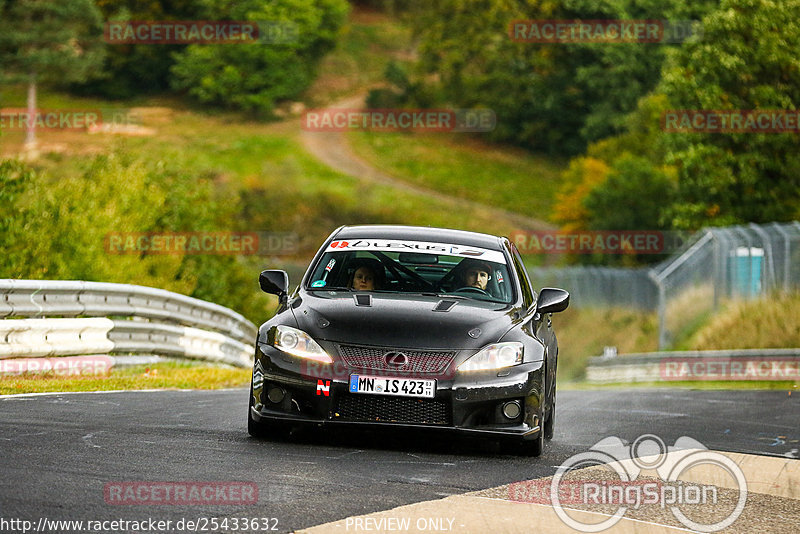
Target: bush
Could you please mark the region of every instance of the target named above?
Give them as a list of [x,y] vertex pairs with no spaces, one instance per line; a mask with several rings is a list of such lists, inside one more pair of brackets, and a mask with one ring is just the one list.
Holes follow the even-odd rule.
[[308,87],[313,80],[319,60],[334,47],[337,34],[346,19],[349,5],[343,0],[279,0],[268,2],[257,0],[245,0],[234,5],[216,7],[215,18],[224,19],[277,22],[296,26],[297,41],[281,43],[261,43],[206,45],[191,45],[174,56],[175,64],[171,70],[173,77],[172,88],[185,91],[198,101],[227,108],[244,110],[260,114],[269,114],[277,101],[295,97]]
[[218,190],[209,178],[190,176],[178,168],[159,162],[151,164],[129,158],[125,153],[95,157],[79,175],[61,174],[57,180],[15,161],[0,161],[0,245],[5,254],[0,255],[0,272],[5,277],[39,279],[74,279],[135,284],[161,288],[212,301],[233,308],[254,321],[262,321],[271,299],[257,290],[257,268],[248,267],[243,260],[232,256],[200,256],[169,254],[113,254],[106,249],[107,238],[110,233],[182,232],[195,231],[231,231],[239,211],[238,196]]

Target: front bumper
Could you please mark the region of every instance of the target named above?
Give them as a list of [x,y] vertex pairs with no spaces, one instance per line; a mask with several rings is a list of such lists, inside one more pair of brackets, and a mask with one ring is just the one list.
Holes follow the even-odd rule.
[[[541,430],[543,367],[541,362],[528,363],[500,371],[457,373],[451,371],[434,376],[415,375],[408,378],[432,378],[436,380],[435,398],[427,399],[358,393],[351,393],[348,386],[350,374],[386,376],[383,372],[310,363],[285,354],[269,346],[260,345],[257,351],[253,374],[251,416],[255,421],[280,422],[299,425],[435,429],[444,432],[500,438],[537,439]],[[510,419],[501,409],[508,403],[517,403],[521,409],[519,415]],[[404,377],[398,371],[391,376]]]

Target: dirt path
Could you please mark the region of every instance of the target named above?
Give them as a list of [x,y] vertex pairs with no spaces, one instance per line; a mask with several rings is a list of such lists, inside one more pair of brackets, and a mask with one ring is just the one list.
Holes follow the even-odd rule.
[[[423,195],[440,201],[453,208],[461,211],[468,210],[477,215],[508,221],[510,227],[527,231],[548,230],[556,227],[546,222],[485,204],[447,194],[407,182],[377,169],[368,162],[356,155],[349,143],[345,132],[316,132],[303,130],[300,135],[304,146],[313,156],[336,171],[352,176],[365,182],[381,184],[412,193]],[[358,109],[364,106],[364,96],[354,96],[339,101],[328,107],[339,109]]]

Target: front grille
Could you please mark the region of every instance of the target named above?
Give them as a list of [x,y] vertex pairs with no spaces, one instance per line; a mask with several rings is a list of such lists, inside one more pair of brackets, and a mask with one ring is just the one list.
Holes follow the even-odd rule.
[[450,409],[447,403],[438,400],[395,397],[387,397],[372,395],[357,395],[347,394],[339,398],[338,406],[334,413],[334,419],[353,421],[376,422],[390,422],[441,425],[451,425]]
[[[368,347],[361,346],[339,345],[339,352],[347,367],[383,371],[396,371],[420,373],[440,373],[447,369],[456,355],[456,351],[430,351],[408,350],[392,348]],[[391,366],[386,363],[385,354],[392,351],[401,351],[408,357],[408,362],[401,367]]]

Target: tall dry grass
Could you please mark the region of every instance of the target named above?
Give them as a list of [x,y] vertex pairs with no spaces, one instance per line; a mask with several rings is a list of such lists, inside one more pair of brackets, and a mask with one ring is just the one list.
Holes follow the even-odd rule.
[[553,324],[557,334],[559,347],[558,379],[563,380],[575,380],[582,379],[585,373],[585,368],[589,358],[602,354],[605,346],[615,346],[620,354],[636,352],[656,351],[658,336],[656,314],[617,308],[569,308],[564,312],[553,315]]
[[690,339],[689,347],[698,350],[726,349],[775,348],[800,348],[800,293],[771,295],[767,298],[753,301],[727,302],[721,312],[717,314]]

